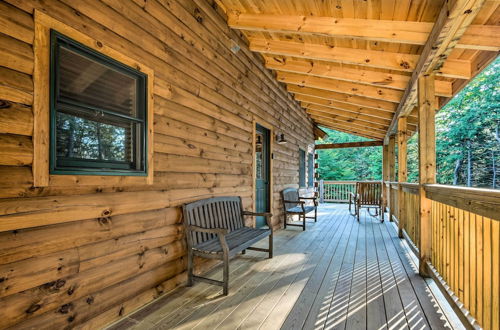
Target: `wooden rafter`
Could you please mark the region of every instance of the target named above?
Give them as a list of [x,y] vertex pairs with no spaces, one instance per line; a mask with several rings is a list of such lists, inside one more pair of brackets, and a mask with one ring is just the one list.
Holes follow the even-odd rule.
[[391,52],[362,49],[335,47],[326,45],[276,40],[269,40],[261,38],[250,38],[250,49],[257,52],[271,54],[330,61],[344,63],[402,71],[413,71],[418,60],[419,56],[412,54],[395,53]]
[[315,117],[322,117],[326,119],[330,119],[337,120],[353,124],[380,130],[385,133],[388,127],[388,124],[384,124],[376,123],[368,121],[351,116],[340,115],[332,113],[321,111],[316,111],[313,109],[306,109],[307,113]]
[[[410,76],[399,74],[392,74],[373,70],[349,68],[340,66],[336,63],[281,57],[264,56],[267,68],[291,74],[298,74],[318,77],[321,79],[332,79],[345,81],[360,84],[364,84],[376,87],[381,87],[380,91],[384,91],[384,88],[388,88],[400,90],[404,90],[410,80]],[[452,82],[443,80],[436,80],[436,95],[446,97],[452,96]],[[323,86],[329,81],[318,80],[317,83]]]
[[[400,21],[365,19],[341,18],[295,15],[274,15],[241,13],[233,12],[228,15],[228,23],[233,29],[263,32],[297,34],[349,38],[356,38],[366,40],[421,45],[425,45],[434,24],[430,22]],[[458,48],[498,51],[500,47],[498,35],[500,35],[500,26],[491,26],[473,25],[467,29],[457,45]]]
[[313,120],[317,123],[322,126],[323,126],[336,130],[343,132],[360,136],[376,140],[383,140],[383,136],[378,135],[380,134],[375,134],[371,133],[361,130],[346,126],[341,125],[327,121],[322,121],[324,120],[316,119],[318,120]]
[[289,84],[288,84],[287,88],[290,93],[304,95],[313,96],[315,97],[353,105],[362,107],[366,107],[376,109],[394,112],[397,108],[397,104],[381,100],[367,98],[353,95],[318,89]]
[[336,79],[365,84],[396,89],[401,90],[405,89],[410,79],[410,75],[398,74],[394,74],[367,69],[363,69],[343,66],[337,63],[293,58],[281,56],[270,56],[264,55],[267,68],[279,71],[306,74],[320,77]]
[[415,106],[417,101],[417,90],[418,80],[421,76],[438,71],[441,69],[447,57],[465,31],[479,11],[485,0],[457,0],[452,3],[445,2],[441,10],[430,35],[420,57],[419,61],[397,110],[390,127],[387,133],[387,137],[394,132],[398,118],[409,114]]
[[[391,119],[392,121],[393,113],[367,108],[354,107],[354,108],[337,107],[335,104],[331,105],[330,103],[321,104],[317,103],[310,103],[306,101],[305,102],[301,102],[301,106],[306,108],[319,110],[331,112],[339,111],[340,112],[348,113],[354,116],[357,115],[364,115],[370,118],[377,118],[385,121],[389,121],[388,125],[390,125]],[[330,100],[325,102],[331,102]]]
[[342,120],[332,118],[328,118],[323,116],[310,115],[313,120],[319,120],[343,126],[347,128],[351,128],[360,130],[370,134],[375,134],[380,135],[383,137],[386,131],[386,129],[381,129],[372,127],[364,124],[349,122]]
[[308,111],[322,112],[325,113],[338,115],[343,116],[351,116],[354,118],[358,118],[364,121],[366,121],[386,125],[387,127],[390,125],[391,119],[386,118],[382,118],[370,115],[362,114],[358,112],[348,111],[341,109],[326,107],[319,105],[308,103],[301,102],[301,106],[303,107]]
[[369,147],[376,146],[381,146],[383,145],[383,141],[364,141],[360,142],[354,142],[340,143],[320,144],[316,144],[315,147],[316,150],[330,149],[349,148]]

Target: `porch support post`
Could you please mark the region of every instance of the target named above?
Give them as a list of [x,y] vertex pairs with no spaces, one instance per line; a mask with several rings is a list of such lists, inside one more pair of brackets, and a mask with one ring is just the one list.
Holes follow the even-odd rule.
[[[395,135],[391,135],[389,138],[388,151],[388,173],[389,181],[391,182],[395,181]],[[392,189],[391,185],[389,185],[388,190],[388,194],[389,216],[389,220],[393,222],[394,206],[396,205],[392,205],[391,200]]]
[[386,184],[389,180],[389,165],[388,158],[389,160],[388,153],[388,144],[384,144],[382,149],[383,153],[382,168],[382,195],[383,201],[382,220],[384,220],[386,208],[388,206],[389,194]]
[[398,236],[403,239],[403,232],[405,219],[405,210],[406,206],[405,204],[403,191],[401,183],[406,182],[407,180],[407,117],[402,117],[398,119],[398,131],[397,135],[398,147],[398,209]]
[[431,200],[426,197],[423,184],[432,184],[436,182],[436,157],[435,134],[435,116],[436,106],[434,74],[420,76],[418,83],[418,121],[419,143],[419,210],[420,238],[419,251],[420,255],[419,270],[420,276],[429,277],[429,272],[427,264],[431,257]]

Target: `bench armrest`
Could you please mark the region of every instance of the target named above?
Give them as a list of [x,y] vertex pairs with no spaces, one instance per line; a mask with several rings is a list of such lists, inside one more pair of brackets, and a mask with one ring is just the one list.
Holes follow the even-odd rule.
[[271,222],[272,213],[266,212],[259,212],[243,211],[243,215],[246,216],[264,216],[266,219],[266,223],[269,228],[272,232],[273,230]]
[[191,225],[187,227],[188,231],[195,231],[199,232],[215,234],[220,235],[225,235],[228,233],[228,229],[222,228],[205,228],[197,226]]
[[248,216],[260,216],[271,217],[272,215],[271,213],[267,212],[255,212],[247,211],[243,211],[243,215]]
[[312,200],[315,206],[319,205],[318,204],[317,201],[317,197],[299,197],[300,200]]
[[305,201],[303,201],[297,200],[299,201],[293,200],[283,200],[284,203],[288,203],[301,204],[305,204]]

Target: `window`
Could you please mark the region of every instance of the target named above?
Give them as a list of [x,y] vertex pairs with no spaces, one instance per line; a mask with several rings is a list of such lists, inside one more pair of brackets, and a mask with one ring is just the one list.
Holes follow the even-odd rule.
[[299,149],[299,187],[304,187],[306,186],[305,173],[305,151],[301,149]]
[[54,174],[147,175],[147,103],[146,96],[147,76],[143,73],[116,61],[56,32],[51,29],[51,93],[50,97],[51,123],[50,171]]
[[313,187],[314,183],[314,155],[313,153],[309,153],[308,156],[308,187]]

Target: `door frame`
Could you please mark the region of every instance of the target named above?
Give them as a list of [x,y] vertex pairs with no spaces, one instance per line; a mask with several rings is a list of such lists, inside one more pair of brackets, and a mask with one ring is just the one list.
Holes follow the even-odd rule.
[[[252,140],[252,204],[253,204],[252,208],[255,213],[256,209],[256,173],[255,150],[256,128],[257,124],[269,130],[269,212],[273,213],[274,200],[273,195],[273,161],[274,135],[274,129],[272,125],[266,121],[261,119],[253,119]],[[254,222],[254,228],[255,226],[255,220]],[[271,218],[271,221],[274,216]]]

